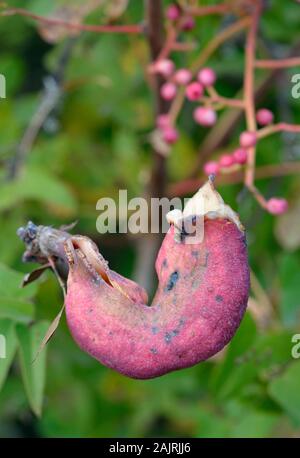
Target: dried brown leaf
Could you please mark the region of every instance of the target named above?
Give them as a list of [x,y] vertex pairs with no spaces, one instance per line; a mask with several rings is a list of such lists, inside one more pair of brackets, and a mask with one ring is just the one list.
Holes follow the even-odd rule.
[[25,275],[22,282],[21,287],[24,287],[36,280],[48,269],[51,268],[50,264],[46,264],[42,266]]
[[36,361],[36,360],[41,352],[47,344],[55,332],[58,327],[63,312],[65,307],[65,305],[64,304],[62,308],[60,311],[53,321],[52,322],[49,327],[39,347],[33,362]]

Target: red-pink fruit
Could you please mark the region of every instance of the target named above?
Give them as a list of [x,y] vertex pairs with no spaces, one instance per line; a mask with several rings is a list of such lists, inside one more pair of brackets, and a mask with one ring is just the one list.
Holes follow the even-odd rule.
[[182,24],[182,30],[188,31],[193,29],[195,26],[195,21],[193,17],[191,16],[187,16],[189,17],[186,17]]
[[209,127],[214,125],[217,119],[216,113],[213,109],[206,107],[202,107],[200,106],[195,109],[193,114],[194,118],[195,121],[199,124],[206,127]]
[[155,72],[160,74],[166,78],[170,77],[174,71],[175,67],[175,66],[172,60],[168,59],[162,59],[155,62],[154,66],[154,70]]
[[207,176],[212,175],[217,175],[219,172],[220,167],[219,166],[218,162],[214,161],[208,161],[204,166],[204,172]]
[[192,73],[187,69],[184,68],[177,70],[175,74],[174,75],[174,81],[179,85],[184,85],[188,84],[191,80],[192,78]]
[[168,114],[160,114],[162,115],[158,115],[156,121],[156,125],[159,129],[163,129],[169,126],[170,126],[171,123],[170,118]]
[[[135,283],[110,270],[94,243],[86,237],[73,236],[65,243],[69,269],[65,304],[68,325],[75,340],[80,347],[103,364],[129,377],[141,379],[153,378],[175,370],[191,366],[216,354],[230,341],[237,329],[245,312],[249,291],[249,272],[245,236],[237,216],[224,202],[208,182],[185,207],[191,210],[198,199],[203,199],[204,239],[196,244],[188,244],[185,232],[178,232],[177,222],[172,223],[158,254],[156,264],[159,285],[151,306],[147,306],[147,293]],[[183,217],[188,217],[184,210]]]
[[174,21],[180,18],[181,12],[179,6],[175,4],[170,4],[172,5],[169,5],[166,11],[166,17],[170,20]]
[[257,137],[255,132],[247,131],[245,131],[241,133],[240,138],[240,146],[243,148],[249,148],[255,146],[257,142]]
[[162,136],[165,142],[171,144],[175,143],[178,139],[179,136],[177,130],[172,126],[166,126],[162,131]]
[[170,82],[166,82],[166,83],[162,85],[160,92],[163,99],[168,100],[172,100],[175,96],[177,91],[176,86],[176,85]]
[[238,148],[233,152],[233,156],[234,160],[237,164],[241,164],[241,165],[246,163],[247,161],[247,150],[246,150],[242,148]]
[[208,67],[200,70],[197,76],[198,80],[204,87],[211,86],[215,83],[216,79],[216,75],[213,69],[212,69]]
[[186,88],[186,97],[191,101],[196,101],[200,99],[204,92],[203,86],[198,82],[191,82]]
[[263,126],[267,125],[272,124],[274,117],[273,113],[269,110],[264,108],[260,109],[259,109],[256,114],[256,119],[258,123],[259,124]]
[[279,215],[284,213],[287,211],[288,207],[288,202],[283,198],[274,198],[276,197],[269,199],[267,203],[267,208],[268,212],[275,215]]
[[235,162],[233,155],[227,154],[225,154],[220,157],[219,164],[221,168],[226,168],[232,166]]

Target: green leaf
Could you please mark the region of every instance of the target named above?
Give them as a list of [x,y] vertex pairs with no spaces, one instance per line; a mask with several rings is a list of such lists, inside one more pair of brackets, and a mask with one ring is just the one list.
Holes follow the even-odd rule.
[[15,211],[11,210],[10,213],[9,218],[6,217],[1,219],[1,227],[0,250],[0,270],[2,266],[1,263],[3,263],[6,265],[10,265],[15,262],[16,258],[20,256],[21,240],[19,243],[16,239],[16,229],[24,224],[24,217],[21,213],[20,209],[15,209]]
[[0,263],[0,318],[6,318],[25,323],[30,322],[34,316],[34,305],[27,300],[36,293],[37,287],[35,284],[29,285],[28,288],[21,288],[21,283],[23,278],[23,274],[15,271]]
[[278,420],[278,415],[271,414],[261,411],[254,411],[246,414],[236,422],[234,427],[231,432],[231,437],[238,438],[262,438],[270,436],[272,430]]
[[[5,381],[10,367],[17,349],[17,340],[15,330],[15,326],[13,322],[9,320],[1,319],[0,321],[0,391]],[[3,349],[1,346],[3,344]]]
[[76,208],[76,203],[74,198],[70,191],[62,182],[41,168],[31,166],[27,168],[17,180],[3,185],[1,189],[1,194],[0,211],[7,210],[12,206],[13,206],[28,199],[33,199],[52,206],[58,213],[73,214]]
[[272,397],[282,408],[290,417],[294,422],[296,426],[300,427],[300,391],[299,387],[300,373],[300,362],[295,363],[290,365],[286,371],[280,376],[275,379],[270,383],[269,388],[269,392]]
[[282,258],[280,264],[279,272],[279,276],[281,283],[282,288],[281,293],[280,308],[282,319],[285,325],[292,326],[300,315],[299,283],[299,274],[300,264],[298,256],[291,254],[285,254]]
[[25,288],[21,288],[21,284],[24,276],[24,274],[15,271],[4,265],[0,263],[0,298],[7,297],[20,299],[33,297],[35,295],[37,288],[37,284],[31,284]]
[[256,327],[254,321],[247,312],[236,334],[230,343],[228,347],[227,353],[223,363],[217,366],[214,376],[212,385],[214,390],[217,392],[219,397],[223,397],[228,396],[235,390],[251,379],[252,379],[256,372],[255,366],[251,358],[251,349],[254,343],[256,336]]
[[27,301],[21,299],[10,297],[12,298],[6,297],[0,297],[0,318],[8,318],[18,322],[27,323],[31,321],[34,316],[34,308],[33,304]]
[[274,378],[274,373],[278,373],[286,364],[290,362],[291,354],[291,333],[285,330],[273,332],[267,335],[260,335],[255,345],[255,363],[259,369],[259,374],[262,380],[267,380]]
[[41,416],[44,389],[45,385],[46,355],[46,348],[36,359],[37,352],[43,338],[49,326],[48,322],[43,321],[35,324],[29,328],[21,325],[18,325],[16,329],[19,342],[21,372],[27,396],[31,407],[33,411],[37,416]]

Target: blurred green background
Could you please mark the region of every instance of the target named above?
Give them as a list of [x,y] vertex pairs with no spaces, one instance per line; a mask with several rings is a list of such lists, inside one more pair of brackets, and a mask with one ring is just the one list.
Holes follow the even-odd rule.
[[[88,235],[96,241],[113,269],[133,279],[137,260],[136,239],[117,235],[101,236],[96,230],[96,201],[103,196],[116,197],[119,189],[128,189],[129,198],[142,195],[153,164],[149,136],[154,126],[153,99],[145,78],[145,69],[150,57],[145,37],[87,33],[71,37],[56,29],[38,30],[34,21],[20,16],[0,17],[0,72],[6,76],[7,95],[0,103],[0,332],[7,336],[7,359],[0,359],[0,436],[27,437],[136,437],[159,436],[182,437],[300,437],[300,362],[291,356],[292,336],[300,331],[300,225],[299,174],[260,180],[257,185],[267,198],[277,194],[288,199],[291,207],[286,215],[275,218],[261,210],[240,184],[221,186],[219,190],[227,202],[239,212],[248,232],[249,255],[253,272],[251,300],[248,311],[237,334],[224,352],[205,363],[149,381],[134,381],[100,365],[75,345],[63,319],[54,337],[36,363],[30,364],[48,324],[59,311],[63,301],[59,286],[51,273],[22,291],[19,287],[23,274],[32,268],[21,261],[24,248],[16,235],[16,229],[31,220],[38,224],[59,226],[77,220],[76,232]],[[300,5],[291,0],[280,2],[270,0],[260,25],[259,54],[279,58],[300,47],[299,32]],[[123,16],[115,20],[125,24],[141,22],[143,15],[143,2],[102,2],[101,7],[93,11],[93,2],[85,2],[92,7],[83,12],[79,1],[14,0],[6,2],[8,7],[21,7],[45,16],[64,6],[64,17],[70,20],[84,14],[86,21],[93,24],[106,21],[116,14],[117,3]],[[206,131],[193,123],[191,105],[186,104],[178,122],[181,137],[167,161],[168,184],[176,183],[188,176],[199,154]],[[242,33],[222,46],[208,62],[218,73],[217,88],[222,95],[232,96],[241,88],[243,76],[244,38]],[[277,119],[300,124],[300,99],[291,98],[291,76],[300,71],[298,67],[277,74],[263,91],[261,105],[273,110]],[[277,134],[259,143],[257,165],[300,162],[300,135]],[[25,131],[41,105],[53,100],[57,94],[51,85],[53,75],[59,78],[61,91],[25,160],[21,171],[12,179],[11,165]],[[174,58],[178,67],[189,65],[208,41],[233,18],[212,17],[197,20],[196,28],[184,37],[197,44],[193,53],[177,53]],[[244,125],[241,120],[236,125],[226,147],[233,148]],[[268,77],[267,72],[257,71],[258,79]]]

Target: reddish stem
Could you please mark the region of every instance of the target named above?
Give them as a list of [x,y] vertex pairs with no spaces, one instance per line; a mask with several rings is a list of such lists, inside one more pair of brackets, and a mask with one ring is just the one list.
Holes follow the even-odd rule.
[[293,58],[289,58],[277,60],[256,60],[255,63],[255,68],[272,69],[287,68],[291,67],[298,66],[300,65],[300,57],[291,57]]
[[[256,180],[263,179],[284,176],[298,174],[300,173],[300,162],[289,162],[289,163],[265,165],[261,166],[256,169]],[[181,197],[196,192],[199,188],[206,180],[206,178],[194,178],[171,184],[168,188],[168,194],[170,197],[177,196]],[[229,174],[220,175],[216,177],[216,184],[218,185],[237,184],[243,182],[244,173],[242,169]]]
[[247,186],[248,190],[252,193],[253,196],[262,208],[267,209],[267,201],[254,184],[252,184]]
[[208,87],[207,90],[209,97],[207,97],[203,96],[201,100],[206,101],[216,102],[221,104],[223,106],[235,107],[238,108],[245,109],[245,104],[244,100],[242,100],[234,98],[227,98],[220,95],[218,93],[214,87]]
[[167,31],[167,35],[164,46],[163,47],[157,58],[157,60],[161,60],[167,58],[173,49],[173,47],[176,41],[178,32],[176,27],[170,26]]
[[209,97],[205,96],[201,97],[200,101],[211,103],[218,103],[222,106],[219,108],[222,108],[226,106],[236,108],[244,109],[244,101],[239,99],[232,99],[228,98],[218,95],[214,95]]
[[193,16],[203,16],[217,14],[223,15],[231,10],[231,6],[225,3],[223,4],[208,6],[186,8],[186,12],[192,15]]
[[40,22],[51,25],[60,26],[73,30],[80,31],[86,31],[100,33],[117,33],[134,34],[138,34],[143,33],[143,26],[138,24],[130,25],[93,25],[76,23],[72,23],[56,18],[46,17],[35,14],[21,8],[15,8],[1,12],[1,16],[19,15],[31,18]]
[[[250,17],[247,16],[237,21],[223,30],[210,41],[202,51],[198,58],[194,61],[190,69],[195,76],[200,67],[201,68],[211,56],[220,46],[234,35],[238,33],[248,26],[250,22]],[[170,110],[170,117],[173,123],[175,123],[178,116],[183,105],[185,98],[185,90],[180,90],[172,103]]]
[[[256,38],[258,25],[260,14],[260,6],[258,4],[254,6],[254,11],[251,19],[251,23],[246,37],[245,58],[244,81],[244,90],[245,112],[247,128],[250,131],[255,132],[256,130],[255,107],[254,94],[254,72],[255,60]],[[254,180],[256,147],[253,147],[248,149],[248,155],[247,166],[245,176],[245,185],[250,188],[253,187]]]
[[275,133],[284,131],[287,132],[296,133],[300,132],[300,125],[289,124],[284,122],[281,122],[276,124],[264,127],[257,132],[257,136],[259,139],[264,138],[270,135]]

